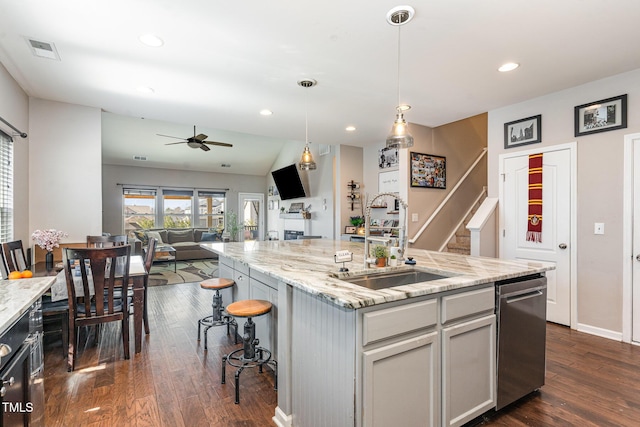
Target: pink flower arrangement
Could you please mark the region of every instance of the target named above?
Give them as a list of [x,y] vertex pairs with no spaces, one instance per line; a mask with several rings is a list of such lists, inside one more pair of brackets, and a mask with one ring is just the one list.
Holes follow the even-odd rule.
[[45,230],[35,230],[32,234],[32,240],[34,240],[37,245],[48,252],[51,252],[54,248],[58,247],[61,239],[68,236],[68,234],[64,232],[53,229],[47,229]]

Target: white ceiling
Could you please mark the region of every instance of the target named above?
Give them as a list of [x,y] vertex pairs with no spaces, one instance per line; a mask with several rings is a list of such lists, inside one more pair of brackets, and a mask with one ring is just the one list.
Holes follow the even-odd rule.
[[[397,103],[397,64],[398,28],[387,24],[385,14],[400,3],[394,0],[327,0],[320,2],[246,0],[234,3],[205,0],[96,0],[0,0],[0,60],[29,96],[101,108],[107,113],[103,128],[104,162],[266,175],[283,143],[299,140],[301,152],[305,138],[305,103],[308,111],[308,134],[314,152],[319,144],[380,145],[391,127]],[[413,107],[405,116],[412,123],[435,126],[640,67],[639,42],[640,0],[414,0],[415,18],[401,29],[400,99]],[[208,153],[182,145],[163,145],[171,140],[154,135],[160,133],[184,137],[193,136],[193,124],[211,140],[233,143],[233,148],[213,147]],[[40,58],[32,55],[27,38],[56,44],[61,61]],[[164,47],[148,48],[137,37],[150,32],[164,39]],[[510,73],[497,73],[498,66],[507,61],[519,62],[522,67]],[[296,84],[301,78],[316,78],[318,86],[305,90]],[[132,161],[134,155],[147,155],[150,160],[143,164]],[[154,94],[138,93],[137,86],[152,86]],[[257,114],[265,107],[275,112],[269,118]],[[358,128],[351,134],[344,130],[349,124]],[[232,167],[221,170],[220,163],[230,163]]]

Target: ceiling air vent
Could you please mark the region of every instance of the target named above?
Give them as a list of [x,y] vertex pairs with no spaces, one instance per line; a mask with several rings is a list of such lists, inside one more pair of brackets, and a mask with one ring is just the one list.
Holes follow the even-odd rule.
[[134,155],[133,158],[134,160],[141,161],[146,161],[148,160],[147,156],[139,155]]
[[60,61],[60,58],[54,43],[39,41],[31,39],[27,39],[31,50],[34,55],[40,57]]
[[327,144],[318,144],[318,146],[319,156],[323,156],[331,153],[331,146]]

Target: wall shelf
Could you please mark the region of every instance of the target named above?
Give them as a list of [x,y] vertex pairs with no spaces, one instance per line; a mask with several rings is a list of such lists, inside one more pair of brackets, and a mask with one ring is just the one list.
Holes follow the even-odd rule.
[[311,213],[309,212],[301,212],[299,213],[280,213],[279,216],[282,219],[291,219],[310,220],[311,218]]

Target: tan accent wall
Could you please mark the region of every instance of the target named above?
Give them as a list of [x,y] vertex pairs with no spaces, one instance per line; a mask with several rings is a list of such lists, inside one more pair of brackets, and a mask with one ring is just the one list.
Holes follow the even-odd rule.
[[[478,115],[431,129],[413,125],[411,129],[414,137],[414,146],[409,151],[446,157],[446,189],[408,187],[408,204],[409,238],[413,238],[425,222],[452,190],[487,145],[487,113]],[[476,167],[474,171],[469,177],[412,247],[437,250],[467,211],[471,201],[475,200],[487,183],[486,157]],[[418,222],[412,222],[412,216],[418,213]],[[410,174],[410,163],[406,172]]]

